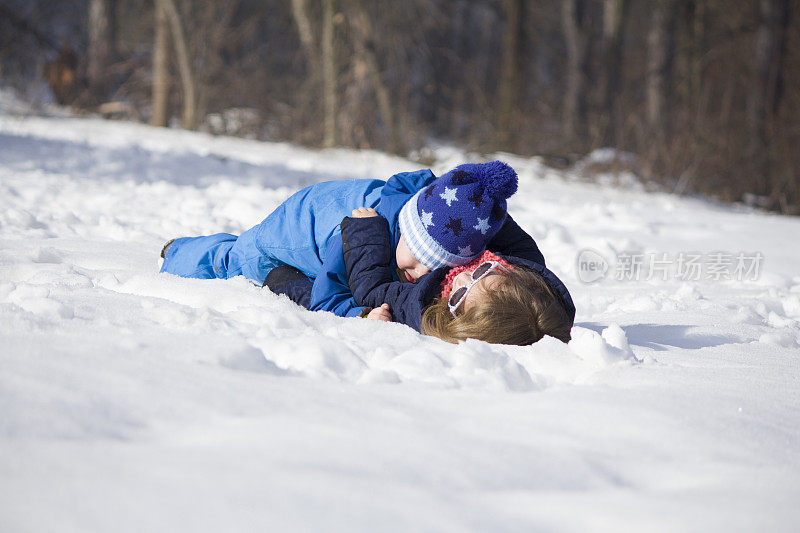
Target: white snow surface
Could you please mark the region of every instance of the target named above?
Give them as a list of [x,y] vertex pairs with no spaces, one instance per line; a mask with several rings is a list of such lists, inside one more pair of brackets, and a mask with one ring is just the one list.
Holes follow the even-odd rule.
[[[420,164],[375,152],[309,149],[93,119],[25,115],[5,92],[0,97],[0,182],[0,532],[253,531],[796,531],[800,520],[800,283],[799,220],[693,199],[582,182],[531,159],[495,153],[518,169],[521,187],[508,206],[513,216],[537,241],[550,266],[569,286],[578,310],[569,346],[548,337],[528,348],[471,341],[453,346],[402,326],[307,311],[244,280],[193,280],[157,273],[157,255],[165,240],[177,236],[242,231],[257,223],[296,189],[323,180],[390,176]],[[607,257],[621,251],[664,253],[760,252],[764,259],[759,277],[749,281],[607,278],[589,285],[578,279],[577,256],[587,247]],[[440,149],[437,173],[478,156]]]

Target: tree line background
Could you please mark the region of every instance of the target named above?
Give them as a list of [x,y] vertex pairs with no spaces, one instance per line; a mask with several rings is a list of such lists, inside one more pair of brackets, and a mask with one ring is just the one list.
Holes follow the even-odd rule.
[[726,201],[740,201],[789,214],[800,214],[800,5],[794,0],[325,0],[0,0],[0,82],[30,94],[39,91],[44,78],[58,103],[111,116],[269,140],[286,140],[308,145],[371,148],[424,157],[426,143],[449,142],[480,152],[500,151],[543,156],[549,164],[568,166],[596,148],[609,147],[634,155],[607,164],[630,170],[672,192],[701,192]]

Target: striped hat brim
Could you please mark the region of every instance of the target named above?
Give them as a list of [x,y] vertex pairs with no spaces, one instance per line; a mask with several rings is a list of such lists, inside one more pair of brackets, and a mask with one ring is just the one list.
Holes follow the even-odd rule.
[[482,249],[476,254],[468,256],[462,256],[448,252],[430,236],[418,214],[417,201],[422,191],[418,191],[402,208],[399,217],[399,224],[401,235],[412,254],[424,265],[432,271],[443,266],[458,266],[468,263],[480,254]]

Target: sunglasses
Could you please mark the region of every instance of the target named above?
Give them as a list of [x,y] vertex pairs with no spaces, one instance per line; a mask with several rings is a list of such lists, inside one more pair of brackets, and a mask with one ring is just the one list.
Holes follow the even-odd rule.
[[471,282],[452,292],[448,300],[448,306],[451,313],[455,318],[457,309],[465,299],[468,292],[477,282],[486,277],[499,268],[507,271],[509,270],[497,261],[487,261],[480,264],[471,274]]

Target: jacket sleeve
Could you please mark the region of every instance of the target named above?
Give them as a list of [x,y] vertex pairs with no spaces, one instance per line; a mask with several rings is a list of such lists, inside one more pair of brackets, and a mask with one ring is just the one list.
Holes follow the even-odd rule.
[[508,214],[504,223],[499,231],[487,244],[487,249],[493,252],[500,253],[501,255],[517,257],[545,266],[545,260],[534,239],[528,234],[512,219]]
[[397,194],[406,195],[415,193],[422,189],[437,178],[430,169],[422,169],[415,171],[398,173],[390,177],[387,181],[383,191],[383,195],[390,195]]
[[315,311],[329,311],[339,316],[350,317],[360,316],[364,308],[355,303],[347,283],[347,273],[345,267],[342,248],[342,236],[338,234],[329,237],[325,260],[319,274],[314,281],[311,293],[309,309]]
[[422,312],[428,297],[427,291],[428,285],[420,280],[416,284],[393,281],[392,272],[392,250],[388,223],[384,217],[356,218],[346,217],[342,222],[342,248],[347,274],[348,283],[356,303],[368,307],[378,307],[384,303],[388,303],[394,320],[419,330]]

